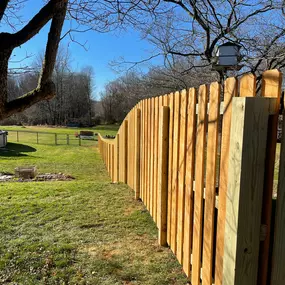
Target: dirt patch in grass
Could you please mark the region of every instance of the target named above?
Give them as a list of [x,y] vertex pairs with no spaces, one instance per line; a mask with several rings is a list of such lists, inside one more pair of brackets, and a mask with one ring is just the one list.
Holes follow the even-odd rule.
[[35,178],[31,179],[19,178],[14,175],[10,173],[0,173],[0,182],[30,182],[49,181],[70,181],[75,179],[73,176],[64,174],[62,173],[46,173],[37,175]]
[[91,257],[101,257],[105,259],[118,258],[120,259],[125,258],[132,262],[137,262],[138,260],[145,265],[150,264],[153,260],[149,260],[149,255],[152,254],[157,253],[156,258],[159,258],[159,254],[163,255],[169,251],[169,249],[159,246],[156,239],[149,239],[149,236],[144,234],[145,235],[133,235],[126,237],[122,240],[119,240],[111,243],[95,244],[88,245],[81,248],[80,251],[87,253]]

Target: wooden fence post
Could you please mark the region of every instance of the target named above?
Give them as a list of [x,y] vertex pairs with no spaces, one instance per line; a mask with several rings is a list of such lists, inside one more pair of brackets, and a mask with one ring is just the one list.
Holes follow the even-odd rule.
[[275,220],[274,240],[273,247],[272,269],[271,278],[271,285],[280,285],[285,284],[285,274],[284,270],[285,258],[285,245],[284,241],[285,233],[285,210],[284,212],[285,204],[285,122],[284,118],[285,114],[283,111],[283,120],[282,137],[280,154],[279,175],[278,181],[277,200]]
[[257,285],[258,259],[260,241],[260,233],[264,175],[267,133],[269,113],[274,113],[275,109],[276,99],[270,98],[233,98],[230,143],[228,182],[226,209],[223,270],[223,285]]
[[135,160],[134,158],[135,163],[134,168],[135,166],[134,175],[134,183],[135,199],[139,199],[140,197],[140,139],[141,133],[140,135],[141,125],[141,111],[140,109],[136,109],[135,112],[135,137],[135,145],[134,149],[135,153]]
[[108,173],[110,177],[111,167],[111,144],[109,143],[107,143],[108,154],[107,167]]
[[168,201],[167,203],[168,181],[168,153],[169,131],[169,107],[164,106],[160,109],[159,120],[159,132],[158,149],[159,151],[158,158],[158,204],[157,219],[159,232],[158,230],[158,241],[161,246],[167,246],[167,207]]
[[261,243],[259,255],[259,264],[258,281],[258,285],[268,285],[268,272],[270,251],[271,227],[272,199],[274,179],[275,157],[276,151],[277,135],[278,121],[281,92],[282,80],[283,76],[281,72],[275,69],[276,70],[269,70],[264,72],[262,76],[262,89],[261,96],[269,98],[276,98],[276,113],[269,118],[268,136],[267,147],[266,161],[266,165],[263,190],[263,207],[262,216],[261,220],[263,225],[267,228],[267,233],[264,240]]
[[19,132],[18,131],[16,132],[17,136],[17,142],[19,142]]
[[69,134],[66,135],[67,145],[69,145]]
[[114,182],[114,168],[115,170],[114,158],[115,146],[113,142],[111,145],[111,155],[112,153],[111,160],[111,174],[112,182]]
[[57,134],[55,132],[55,145],[57,145]]
[[119,145],[120,145],[119,142],[120,136],[121,135],[117,134],[116,143],[116,155],[115,162],[116,174],[115,179],[116,181],[114,182],[119,182],[120,168],[119,153],[120,150]]
[[36,135],[37,139],[37,144],[39,144],[39,133],[37,131]]
[[128,120],[125,120],[124,127],[124,134],[123,143],[124,159],[124,163],[123,168],[124,166],[123,174],[124,172],[123,182],[127,184],[128,165]]

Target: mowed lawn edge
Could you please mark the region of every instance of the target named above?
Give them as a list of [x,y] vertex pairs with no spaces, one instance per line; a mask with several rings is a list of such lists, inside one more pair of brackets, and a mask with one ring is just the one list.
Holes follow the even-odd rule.
[[[12,172],[16,166],[25,165],[36,165],[40,173],[47,172],[52,172],[68,174],[76,177],[74,181],[32,182],[24,182],[0,183],[1,198],[0,203],[0,283],[7,284],[186,284],[187,280],[181,268],[176,259],[169,249],[158,246],[157,241],[157,230],[151,218],[142,203],[135,200],[133,191],[124,184],[112,184],[108,176],[96,146],[51,146],[31,144],[18,148],[16,152],[12,151],[17,144],[13,142],[10,154],[0,155],[1,164],[0,171]],[[27,152],[20,149],[33,149]]]

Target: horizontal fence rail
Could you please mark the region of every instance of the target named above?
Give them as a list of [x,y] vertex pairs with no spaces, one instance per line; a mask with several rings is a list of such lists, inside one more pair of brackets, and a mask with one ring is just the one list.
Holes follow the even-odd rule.
[[[285,222],[281,208],[284,204],[284,174],[279,180],[276,217],[272,210],[272,199],[278,117],[280,101],[282,74],[275,69],[263,73],[262,81],[261,96],[256,95],[256,76],[249,74],[240,79],[228,78],[222,87],[218,82],[157,97],[142,100],[131,110],[123,122],[115,139],[110,141],[98,135],[98,144],[100,152],[113,182],[124,182],[134,190],[136,199],[141,199],[158,227],[158,240],[160,245],[168,245],[176,256],[192,284],[197,285],[223,284],[234,285],[285,284],[285,278],[280,266],[274,269],[274,265],[277,261],[276,253],[281,251],[284,269],[285,245],[280,243],[284,235]],[[278,228],[275,234],[272,229],[271,220],[274,215]],[[269,254],[273,240],[275,240],[273,257]],[[261,238],[259,229],[266,229],[266,234]],[[281,158],[280,167],[284,167],[284,158]]]

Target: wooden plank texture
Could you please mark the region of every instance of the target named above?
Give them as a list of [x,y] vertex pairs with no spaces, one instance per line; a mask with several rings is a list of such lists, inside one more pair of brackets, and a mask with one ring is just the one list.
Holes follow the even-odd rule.
[[262,190],[264,175],[265,160],[267,131],[270,100],[276,99],[254,98],[237,98],[233,99],[230,145],[228,179],[228,183],[224,248],[224,257],[223,280],[223,285],[257,285],[258,261],[261,218],[262,204]]
[[260,247],[259,260],[259,266],[258,281],[259,285],[264,285],[268,284],[268,275],[267,277],[268,269],[268,264],[270,241],[271,216],[272,210],[272,199],[274,176],[274,171],[276,148],[277,138],[277,134],[278,118],[280,102],[282,79],[282,73],[277,70],[271,70],[263,72],[262,83],[262,97],[269,98],[276,98],[276,115],[269,116],[268,140],[266,153],[266,164],[264,184],[263,201],[262,224],[267,226],[267,234],[264,241],[261,241]]
[[[157,96],[157,121],[159,121],[159,117],[161,110],[162,112],[163,100],[163,96],[159,96],[158,98]],[[154,214],[154,220],[157,224],[157,207],[158,207],[157,203],[157,199],[156,198],[155,208],[156,212]],[[158,182],[156,179],[155,190],[155,196],[158,197]],[[159,152],[158,139],[156,140],[157,146],[157,167],[158,165],[158,156]],[[159,128],[158,126],[157,133],[157,139],[159,135]],[[168,116],[169,118],[169,115]],[[168,127],[169,129],[169,126]]]
[[144,203],[145,199],[144,193],[145,185],[145,100],[143,100],[142,103],[142,121],[141,119],[142,125],[142,131],[141,136],[142,134],[141,143],[141,181],[141,198]]
[[123,182],[126,183],[127,183],[128,165],[128,120],[124,120],[124,130],[123,147],[123,157],[124,163],[123,167],[124,169],[123,174],[124,172]]
[[168,147],[169,151],[168,158],[168,174],[169,172],[168,179],[168,202],[167,223],[167,242],[170,247],[171,244],[171,223],[172,203],[172,176],[171,174],[173,170],[172,171],[173,161],[173,132],[174,112],[174,95],[172,92],[169,96],[169,143]]
[[240,88],[239,86],[240,92],[240,97],[252,97],[256,96],[256,76],[250,73],[251,74],[246,74],[241,77],[240,82]]
[[169,137],[168,139],[169,131],[169,107],[164,107],[160,108],[159,127],[159,140],[158,145],[159,143],[158,170],[158,227],[159,231],[158,234],[158,241],[161,246],[167,246],[167,194],[168,176],[167,178],[168,172],[168,147]]
[[203,284],[212,284],[213,280],[212,279],[213,250],[214,234],[214,221],[215,209],[216,187],[216,175],[217,159],[219,122],[220,92],[220,85],[217,83],[212,83],[210,87],[208,126],[207,152],[206,171],[206,181],[204,222],[204,236],[203,257],[202,272],[203,280]]
[[188,98],[186,90],[182,90],[181,93],[180,119],[179,127],[180,131],[179,136],[179,142],[178,173],[177,206],[177,258],[181,265],[183,262],[183,247],[184,213],[185,191],[185,169],[186,161],[185,163],[186,155],[186,140],[187,108]]
[[148,99],[146,99],[145,104],[145,152],[144,167],[145,171],[144,178],[144,204],[146,207],[147,203],[147,199],[148,183],[148,172],[147,174],[148,166],[148,129]]
[[174,96],[174,108],[173,131],[173,144],[172,148],[173,152],[172,173],[172,177],[171,196],[172,200],[171,205],[171,246],[170,246],[175,255],[176,253],[176,249],[177,249],[176,245],[177,239],[177,199],[178,177],[178,166],[179,160],[178,162],[179,146],[179,133],[180,111],[180,93],[176,92]]
[[228,184],[228,169],[229,155],[230,133],[231,124],[232,104],[232,98],[237,95],[237,82],[235,78],[229,78],[225,81],[224,90],[224,111],[222,125],[221,152],[220,163],[219,186],[219,200],[218,213],[217,230],[216,247],[215,270],[215,285],[222,285],[223,271],[224,240],[225,229],[226,209],[227,188]]
[[147,114],[147,163],[146,161],[147,168],[146,191],[146,206],[149,211],[150,211],[150,171],[150,161],[151,155],[150,151],[151,147],[151,103],[151,99],[148,99],[147,104],[148,113]]
[[159,126],[159,118],[160,120],[159,113],[159,107],[158,103],[159,103],[158,97],[155,97],[154,107],[155,109],[154,129],[154,155],[153,153],[154,161],[154,177],[153,181],[154,185],[154,203],[153,208],[154,206],[153,217],[154,221],[157,222],[157,207],[158,201],[157,203],[158,197],[158,154],[159,148],[158,150]]
[[[285,233],[285,210],[284,212],[285,206],[285,134],[285,120],[283,119],[282,135],[280,155],[279,173],[277,195],[277,200],[275,220],[275,227],[274,236],[273,251],[272,266],[271,281],[270,285],[281,285],[285,284],[285,272],[284,268],[285,262],[285,245],[284,241]],[[283,112],[283,118],[285,117],[284,110]]]
[[140,197],[140,150],[141,130],[141,111],[140,109],[136,109],[135,112],[135,126],[134,130],[135,134],[134,136],[135,140],[135,149],[134,147],[135,152],[135,156],[134,162],[135,160],[134,179],[135,184],[134,182],[135,189],[134,187],[135,195],[135,199],[139,199]]
[[115,164],[116,170],[116,181],[114,182],[119,182],[120,169],[119,168],[119,152],[120,154],[119,143],[120,137],[119,133],[117,133],[116,138],[116,157],[115,161],[116,160]]
[[112,169],[111,174],[112,182],[114,182],[114,173],[115,167],[113,166],[115,166],[114,162],[115,154],[115,145],[113,142],[111,146],[112,150],[111,148],[112,154],[111,169]]
[[154,149],[154,123],[155,113],[154,102],[154,98],[151,98],[150,105],[151,110],[150,123],[150,162],[149,160],[150,168],[150,177],[149,181],[150,191],[150,213],[153,218],[154,215],[153,211],[154,209],[154,153],[153,155]]
[[202,229],[203,207],[203,199],[204,179],[205,167],[204,169],[205,155],[206,138],[207,102],[207,85],[203,85],[199,87],[198,100],[199,105],[198,118],[197,135],[196,154],[195,177],[195,185],[194,208],[194,219],[193,242],[193,250],[192,273],[192,285],[200,285],[201,260],[202,244]]
[[192,250],[191,250],[193,230],[193,184],[194,176],[195,158],[196,130],[196,111],[195,113],[197,97],[196,91],[193,87],[189,91],[188,105],[187,116],[187,128],[186,151],[186,165],[185,188],[185,208],[184,227],[183,260],[183,267],[184,271],[188,277],[190,277],[191,261],[191,256]]

